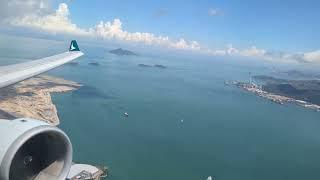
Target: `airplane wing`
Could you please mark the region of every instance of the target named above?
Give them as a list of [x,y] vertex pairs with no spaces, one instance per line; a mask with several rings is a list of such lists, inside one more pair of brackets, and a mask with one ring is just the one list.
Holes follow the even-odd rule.
[[28,62],[17,64],[5,66],[0,66],[0,88],[16,83],[45,72],[62,65],[71,61],[83,55],[78,46],[76,41],[72,39],[68,52],[63,53],[56,55]]

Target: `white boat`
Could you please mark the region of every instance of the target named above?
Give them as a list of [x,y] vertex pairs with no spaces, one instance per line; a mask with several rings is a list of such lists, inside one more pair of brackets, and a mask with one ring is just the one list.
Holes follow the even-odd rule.
[[209,180],[213,180],[212,176],[210,176],[206,179]]

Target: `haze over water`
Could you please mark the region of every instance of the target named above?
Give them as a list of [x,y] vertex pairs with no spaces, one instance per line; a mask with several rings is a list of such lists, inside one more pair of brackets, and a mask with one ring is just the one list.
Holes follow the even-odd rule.
[[[222,60],[217,57],[208,58],[195,56],[189,57],[147,56],[116,56],[107,52],[111,49],[78,43],[86,55],[78,60],[78,66],[66,65],[48,73],[81,83],[83,87],[74,92],[53,95],[53,100],[57,107],[61,123],[60,127],[70,136],[74,150],[74,161],[84,163],[107,165],[110,169],[110,180],[205,180],[210,175],[216,180],[283,180],[320,179],[320,130],[319,113],[291,105],[279,105],[236,88],[224,85],[224,80],[248,80],[248,71],[257,74],[269,73],[264,65],[248,61]],[[10,37],[3,37],[0,41],[0,64],[26,61],[20,58],[30,59],[43,57],[64,51],[67,43],[52,41]],[[140,63],[152,65],[157,64],[169,66],[165,69],[138,67]],[[99,66],[88,65],[89,62],[99,62]],[[129,113],[129,118],[123,116],[124,111]],[[10,46],[11,41],[20,42]]]

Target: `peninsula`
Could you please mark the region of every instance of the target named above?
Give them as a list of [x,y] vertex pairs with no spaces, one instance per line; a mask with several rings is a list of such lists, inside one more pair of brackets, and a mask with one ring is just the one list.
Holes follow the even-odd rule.
[[10,119],[24,117],[32,118],[42,120],[50,124],[54,125],[58,125],[60,123],[56,108],[51,99],[50,93],[61,93],[71,91],[76,89],[80,87],[81,85],[75,82],[62,79],[62,78],[53,77],[49,76],[41,75],[4,88],[0,88],[0,114],[1,118],[8,118]]

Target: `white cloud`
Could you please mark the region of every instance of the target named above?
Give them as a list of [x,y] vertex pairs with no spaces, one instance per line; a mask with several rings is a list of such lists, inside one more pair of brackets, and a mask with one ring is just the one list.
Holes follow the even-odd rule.
[[[252,57],[254,54],[254,57],[259,57],[265,60],[277,61],[286,62],[291,62],[310,63],[319,63],[320,61],[320,50],[313,51],[309,52],[301,53],[291,53],[278,51],[274,52],[275,51],[269,51],[261,49],[251,48],[251,50],[246,50],[242,51],[242,55],[248,55]],[[252,52],[250,53],[247,52]]]
[[226,54],[231,55],[239,55],[239,51],[236,47],[235,49],[232,44],[228,44],[230,45],[227,45]]
[[171,42],[171,47],[173,47],[179,49],[187,49],[196,50],[200,50],[201,48],[199,43],[195,41],[188,42],[184,39],[180,39],[178,42],[172,43]]
[[26,15],[33,14],[40,16],[41,16],[47,13],[50,13],[51,9],[50,8],[50,4],[49,0],[12,0],[8,1],[4,0],[0,0],[0,23],[8,23],[13,18],[22,17]]
[[67,4],[63,3],[61,3],[58,8],[55,12],[48,15],[43,16],[39,16],[36,14],[29,14],[22,17],[17,17],[11,20],[11,24],[17,26],[21,26],[39,29],[50,32],[55,33],[73,33],[82,35],[89,35],[89,32],[85,30],[78,28],[76,24],[73,24],[69,18],[70,13]]
[[312,63],[320,63],[320,50],[313,51],[304,53],[296,53],[276,52],[268,51],[264,49],[260,49],[255,46],[245,49],[239,49],[235,48],[232,44],[229,44],[225,49],[219,50],[210,50],[212,49],[207,50],[207,53],[217,56],[227,56],[225,55],[234,56],[243,56],[248,57],[257,58],[265,60],[281,62],[293,62]]
[[263,57],[265,55],[266,51],[267,50],[261,49],[256,48],[258,47],[252,46],[251,48],[243,50],[240,53],[241,55],[251,57]]
[[213,8],[210,8],[208,11],[208,15],[211,16],[218,16],[223,14],[221,11],[221,10]]
[[90,28],[89,33],[97,37],[99,37],[107,39],[112,39],[112,38],[120,40],[133,42],[144,43],[148,45],[158,45],[168,47],[172,47],[178,49],[186,49],[199,50],[200,46],[198,42],[194,41],[190,41],[190,42],[183,39],[176,41],[169,39],[169,37],[165,36],[158,36],[151,33],[141,32],[133,32],[133,33],[123,30],[122,23],[120,19],[115,19],[111,22],[104,22],[102,21],[97,25],[93,28]]
[[226,55],[233,56],[239,56],[254,57],[258,57],[262,58],[266,56],[265,55],[267,51],[263,49],[258,49],[257,47],[253,46],[251,48],[245,49],[239,49],[235,48],[232,44],[228,44],[230,45],[227,45],[226,49],[218,50],[209,50],[208,52],[213,55],[217,55],[222,56]]
[[90,28],[89,32],[92,34],[102,38],[110,39],[114,38],[115,39],[127,41],[138,42],[142,42],[148,44],[157,44],[159,45],[164,44],[169,42],[169,38],[168,37],[156,36],[155,35],[151,33],[147,33],[137,32],[132,33],[125,31],[122,27],[122,23],[120,19],[115,19],[111,22],[104,22],[102,21],[97,25],[93,28]]
[[303,59],[307,62],[320,62],[320,50],[316,50],[318,51],[308,52],[303,54]]

